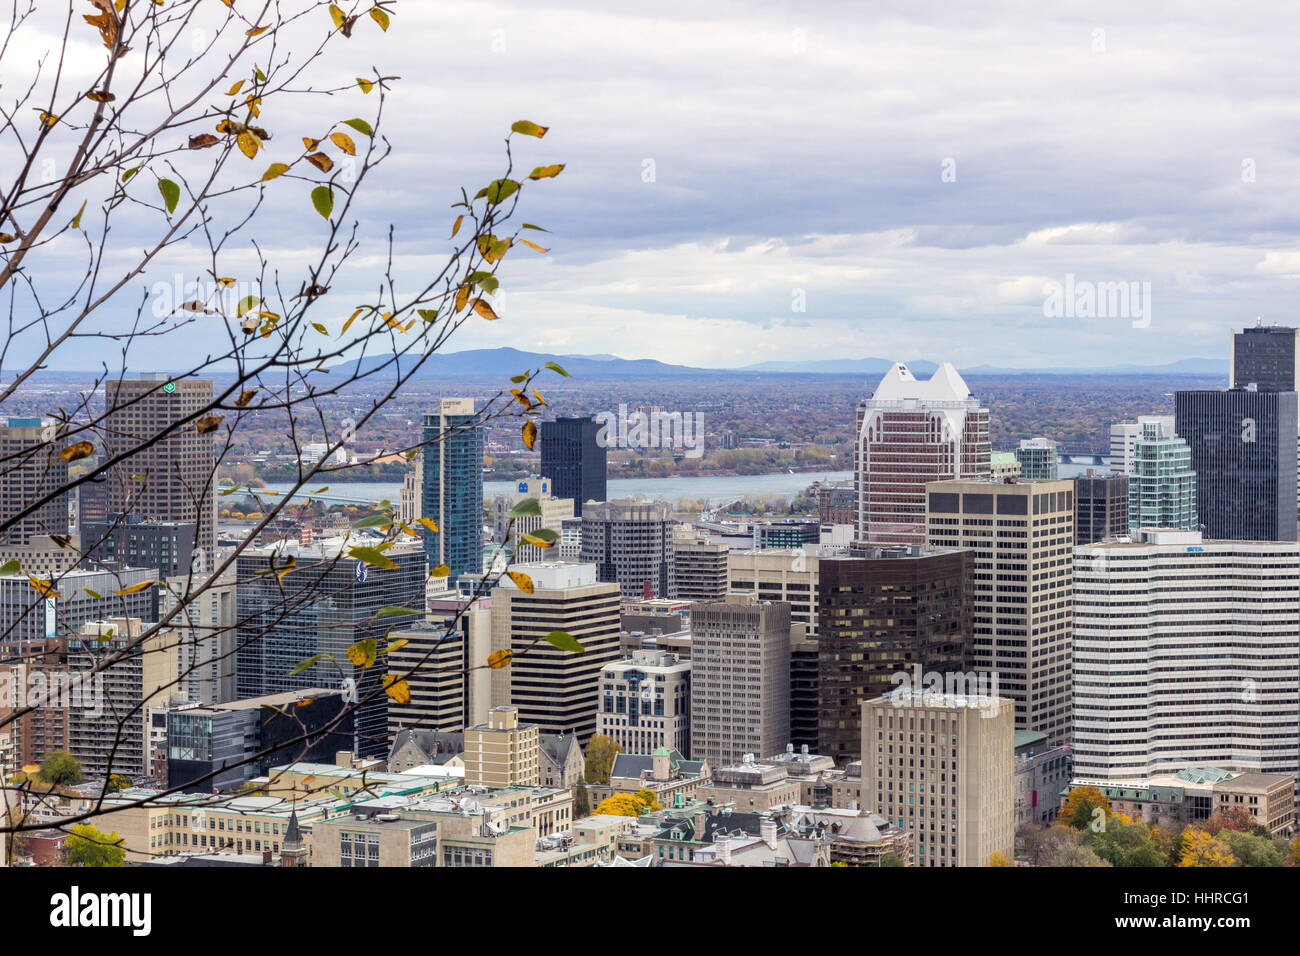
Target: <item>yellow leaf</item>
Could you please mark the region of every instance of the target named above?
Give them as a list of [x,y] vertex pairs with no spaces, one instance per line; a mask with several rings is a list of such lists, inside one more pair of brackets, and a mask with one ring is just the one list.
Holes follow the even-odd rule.
[[454,223],[450,238],[454,238],[461,226],[465,216],[462,214],[457,217]]
[[327,173],[334,167],[334,162],[324,152],[317,152],[306,156],[307,161],[323,172]]
[[450,567],[445,564],[439,564],[432,569],[429,576],[436,577],[446,577],[450,575]]
[[88,441],[79,441],[67,447],[60,453],[60,457],[64,460],[70,462],[85,458],[92,454],[94,450],[92,444]]
[[246,31],[246,35],[250,37],[255,37],[263,33],[270,28],[269,24],[264,26],[260,26]]
[[159,583],[158,581],[149,580],[132,585],[124,589],[115,591],[115,595],[127,595],[140,592]]
[[237,95],[243,87],[245,81],[241,79],[234,84],[228,91],[226,95],[231,96]]
[[31,585],[42,597],[51,598],[57,598],[60,596],[58,591],[52,585],[51,581],[32,576],[29,576],[29,581]]
[[492,652],[488,657],[487,662],[489,668],[496,669],[500,669],[508,666],[513,656],[512,650],[503,649]]
[[44,111],[40,111],[40,119],[43,124],[51,127],[57,123],[59,116],[55,114]]
[[536,441],[538,432],[536,423],[530,420],[523,425],[522,432],[522,438],[527,449],[532,450]]
[[357,77],[356,80],[357,84],[363,93],[367,94],[371,92],[374,86],[373,82],[364,78]]
[[508,575],[514,583],[523,593],[528,594],[534,593],[534,585],[532,580],[526,573],[515,571],[507,571]]
[[486,301],[480,297],[476,297],[471,304],[474,311],[483,318],[490,320],[494,320],[499,319],[497,315]]
[[344,15],[340,8],[335,4],[330,4],[329,9],[329,13],[336,28],[341,28],[345,19]]
[[219,285],[224,288],[229,288],[235,285],[237,280],[233,277],[218,277],[216,280]]
[[248,390],[243,392],[239,398],[235,403],[236,407],[241,409],[247,406],[248,404],[256,394],[256,390]]
[[549,247],[543,247],[538,244],[526,239],[520,239],[519,241],[530,248],[540,253],[545,253],[549,252]]
[[356,156],[356,148],[352,139],[341,132],[335,132],[330,134],[329,138],[338,148],[346,154],[352,156]]
[[554,164],[556,165],[541,166],[537,167],[530,173],[528,178],[534,180],[539,180],[545,178],[552,178],[556,176],[565,168],[565,164]]
[[380,26],[382,31],[386,32],[390,24],[390,19],[388,13],[378,7],[373,7],[369,12],[370,17]]
[[374,664],[377,656],[377,641],[373,637],[351,645],[346,652],[348,658],[356,667],[368,668]]
[[514,123],[511,128],[513,132],[542,138],[548,130],[548,127],[544,127],[530,121],[521,120]]
[[283,163],[272,163],[263,175],[261,181],[265,182],[274,179],[288,171],[290,167]]
[[385,649],[385,653],[390,654],[400,649],[408,644],[410,640],[402,638],[389,643]]
[[385,692],[394,702],[401,704],[409,704],[411,697],[410,689],[406,680],[394,674],[386,674],[383,678],[383,684]]
[[240,150],[250,159],[255,157],[260,145],[260,141],[257,136],[250,131],[246,130],[237,135],[237,144]]
[[415,522],[421,525],[433,533],[439,533],[440,530],[438,525],[433,519],[425,517],[417,518]]

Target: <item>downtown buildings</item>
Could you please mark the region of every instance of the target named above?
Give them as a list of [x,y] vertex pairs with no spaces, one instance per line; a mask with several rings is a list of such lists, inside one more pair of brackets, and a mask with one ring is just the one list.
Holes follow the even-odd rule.
[[572,499],[574,504],[573,515],[580,517],[584,514],[584,506],[587,501],[607,501],[606,465],[607,451],[600,438],[602,425],[593,418],[569,417],[558,417],[552,421],[542,421],[540,428],[541,458],[541,473],[553,481],[555,497]]
[[1197,766],[1295,775],[1300,768],[1300,546],[1292,542],[1214,541],[1192,531],[1143,531],[1135,541],[1091,544],[1075,550],[1074,751],[1077,778],[1125,782]]
[[1195,531],[1197,522],[1197,473],[1193,470],[1191,451],[1186,440],[1175,435],[1171,424],[1161,417],[1151,417],[1140,424],[1140,433],[1128,448],[1125,469],[1128,479],[1128,534],[1143,528],[1168,528]]
[[989,416],[952,365],[944,362],[929,380],[917,380],[905,364],[894,364],[870,398],[858,405],[855,447],[856,542],[878,544],[923,544],[926,537],[926,483],[937,480],[987,477],[990,471]]
[[582,516],[580,561],[595,564],[598,581],[618,583],[624,600],[676,597],[674,522],[671,508],[667,502],[628,500],[589,504]]
[[[6,525],[0,535],[0,544],[12,546],[30,545],[38,537],[67,534],[69,525],[68,504],[62,490],[68,481],[68,463],[58,453],[67,428],[39,418],[10,418],[0,428],[0,524]],[[46,497],[48,499],[20,519],[19,514]]]
[[424,415],[423,486],[422,516],[436,522],[440,531],[425,533],[424,544],[429,569],[447,566],[451,582],[463,575],[477,575],[483,572],[482,506],[483,433],[476,416],[473,398],[445,398],[440,401],[439,412]]

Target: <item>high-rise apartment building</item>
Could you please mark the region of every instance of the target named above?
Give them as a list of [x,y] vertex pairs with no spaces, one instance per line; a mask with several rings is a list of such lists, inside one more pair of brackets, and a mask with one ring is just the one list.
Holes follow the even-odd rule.
[[963,674],[970,669],[971,616],[970,611],[971,563],[968,551],[953,549],[928,550],[916,545],[870,548],[853,557],[821,560],[818,642],[819,741],[816,750],[843,765],[860,757],[862,703],[898,687],[900,673],[912,681],[916,673],[947,675]]
[[422,514],[438,523],[439,533],[425,531],[424,544],[429,567],[449,566],[451,580],[466,574],[475,575],[483,573],[483,493],[482,478],[484,441],[481,424],[476,417],[473,398],[445,398],[440,401],[439,412],[424,415],[423,484]]
[[1174,415],[1147,415],[1138,417],[1137,421],[1112,424],[1110,428],[1110,470],[1117,473],[1132,474],[1133,445],[1146,434],[1145,424],[1154,424],[1158,427],[1157,436],[1174,437]]
[[625,753],[644,754],[663,748],[690,755],[690,683],[692,663],[673,654],[653,647],[633,651],[630,657],[605,665],[601,676],[602,690],[596,731],[617,741]]
[[1103,473],[1089,467],[1086,474],[1075,477],[1075,545],[1091,543],[1129,534],[1129,475],[1112,472]]
[[917,380],[905,364],[897,363],[887,373],[871,397],[858,404],[855,450],[856,541],[877,544],[922,544],[926,537],[926,482],[948,478],[980,478],[990,473],[989,416],[952,365],[944,362],[929,380]]
[[424,462],[422,453],[411,461],[409,468],[404,477],[399,499],[398,519],[413,526],[423,515],[424,475]]
[[541,473],[554,483],[554,492],[557,497],[573,499],[575,516],[583,516],[586,501],[603,501],[607,500],[606,463],[607,451],[598,438],[602,425],[593,418],[573,417],[558,417],[552,421],[542,421],[540,429],[541,457]]
[[676,594],[678,599],[695,602],[715,602],[724,599],[727,592],[729,547],[722,543],[711,543],[706,536],[693,533],[688,529],[679,529],[674,541]]
[[927,693],[900,689],[862,705],[862,799],[913,839],[913,865],[928,867],[986,867],[995,852],[1010,860],[1014,857],[1015,828],[1014,727],[1011,702],[1000,698]]
[[214,401],[213,383],[209,380],[190,379],[172,380],[164,373],[142,373],[138,379],[109,380],[105,386],[106,413],[102,430],[103,453],[109,459],[128,453],[128,457],[107,469],[108,516],[132,514],[146,521],[186,522],[196,527],[194,546],[210,556],[215,550],[217,511],[214,466],[214,433],[201,434],[196,427],[197,416]]
[[[81,764],[86,777],[108,780],[113,773],[133,778],[149,775],[151,766],[150,729],[146,716],[150,702],[165,702],[176,689],[177,659],[177,634],[171,628],[160,628],[143,640],[139,638],[157,625],[134,618],[116,618],[105,621],[87,622],[68,643],[68,667],[71,675],[81,675],[97,692],[79,706],[68,706],[68,749]],[[134,644],[124,657],[91,676],[89,671]]]
[[1021,440],[1014,454],[1021,467],[1021,477],[1031,480],[1056,480],[1059,476],[1059,462],[1056,442],[1045,437]]
[[1197,522],[1197,477],[1192,467],[1191,452],[1186,440],[1175,436],[1172,425],[1164,419],[1153,416],[1140,423],[1141,434],[1128,448],[1125,464],[1128,477],[1128,533],[1144,527],[1195,530]]
[[[379,757],[388,754],[387,697],[379,686],[383,666],[359,667],[348,662],[348,647],[373,638],[381,649],[386,645],[385,634],[424,618],[424,613],[375,615],[385,608],[423,608],[425,599],[426,555],[416,542],[398,544],[383,552],[397,567],[393,570],[367,566],[347,552],[358,540],[320,539],[306,548],[293,541],[243,551],[237,561],[236,615],[238,630],[236,685],[238,698],[255,697],[314,687],[340,687],[339,666],[350,701],[357,704],[357,756]],[[291,556],[294,560],[293,570],[281,576],[271,570],[285,568]],[[313,665],[296,674],[292,673],[301,663],[320,657]]]
[[[574,517],[574,502],[570,499],[556,497],[553,493],[553,482],[548,478],[533,476],[517,480],[512,493],[494,496],[492,504],[492,525],[495,542],[505,542],[508,533],[513,535],[508,546],[516,562],[533,562],[546,560],[559,554],[559,540],[550,548],[544,549],[523,540],[522,535],[531,535],[541,529],[553,530],[558,537],[562,532],[563,522]],[[535,499],[539,506],[539,513],[511,517],[510,512],[521,500]]]
[[[620,658],[620,592],[617,584],[597,581],[595,565],[553,562],[513,565],[511,570],[527,575],[533,586],[531,594],[521,590],[512,578],[504,576],[492,595],[493,650],[509,650],[513,656],[509,667],[495,672],[508,682],[508,697],[493,695],[496,700],[506,699],[519,712],[520,719],[537,726],[542,734],[575,735],[584,746],[596,730],[602,669]],[[554,630],[569,633],[584,647],[581,653],[559,649],[543,639]]]
[[722,602],[692,606],[691,756],[717,767],[740,763],[745,754],[777,753],[788,743],[790,722],[790,606],[737,597]]
[[[68,463],[59,455],[66,440],[66,427],[38,418],[10,418],[0,428],[0,545],[28,545],[38,536],[66,535],[69,527],[67,494],[59,492],[68,482]],[[51,499],[19,519],[18,514],[49,494]]]
[[1074,715],[1074,774],[1084,780],[1126,781],[1203,765],[1223,770],[1294,774],[1300,769],[1300,548],[1295,542],[1214,541],[1195,532],[1157,531],[1140,532],[1137,541],[1097,543],[1075,549]]
[[1207,537],[1222,540],[1297,541],[1297,396],[1295,392],[1270,392],[1241,388],[1226,390],[1188,390],[1175,392],[1176,430],[1189,444],[1192,469],[1196,472],[1197,519]]
[[928,535],[930,547],[959,547],[972,549],[972,653],[974,670],[996,675],[996,694],[1015,701],[1016,728],[1044,733],[1054,745],[1069,741],[1072,613],[1072,559],[1074,543],[1074,481],[1068,480],[1004,483],[974,481],[933,482],[928,487]]
[[581,562],[596,564],[598,581],[619,583],[624,598],[630,601],[649,597],[676,598],[674,528],[671,508],[667,502],[626,499],[589,505],[582,515]]

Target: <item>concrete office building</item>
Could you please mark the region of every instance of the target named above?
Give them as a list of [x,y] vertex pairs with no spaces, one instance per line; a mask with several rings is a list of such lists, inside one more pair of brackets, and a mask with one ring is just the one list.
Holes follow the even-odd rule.
[[729,547],[721,543],[710,543],[706,536],[698,535],[688,529],[678,529],[673,545],[677,599],[695,602],[714,602],[724,599],[727,592]]
[[601,675],[601,702],[597,722],[597,732],[613,739],[628,753],[652,753],[660,747],[690,754],[690,682],[692,663],[673,654],[655,649],[641,649],[633,652],[629,658],[606,664]]
[[695,605],[692,610],[691,756],[717,767],[738,763],[746,753],[776,753],[789,740],[790,712],[790,611],[789,604],[760,602],[750,598],[734,597],[725,602]]
[[858,405],[855,450],[856,527],[854,541],[878,544],[923,544],[926,536],[926,482],[949,478],[981,478],[990,474],[989,416],[952,365],[944,362],[929,380],[917,380],[904,363],[897,363],[885,375],[871,397]]
[[1074,711],[1075,776],[1113,781],[1135,780],[1199,765],[1211,765],[1225,770],[1295,774],[1300,768],[1300,588],[1300,546],[1293,542],[1239,542],[1207,540],[1197,532],[1143,531],[1133,543],[1105,542],[1075,550]]
[[127,457],[107,470],[108,514],[134,514],[147,521],[188,523],[196,528],[194,546],[210,556],[215,548],[217,511],[214,466],[214,431],[202,435],[195,426],[199,416],[213,403],[213,381],[195,379],[171,380],[166,373],[142,373],[138,379],[109,380],[105,385],[106,414],[101,439],[106,460],[126,453]]
[[[37,538],[53,534],[66,535],[69,527],[67,494],[60,491],[68,482],[68,463],[58,454],[69,441],[66,425],[39,418],[10,418],[0,428],[0,545],[27,545]],[[53,497],[20,518],[21,513],[46,496]]]
[[595,503],[583,510],[580,561],[596,565],[598,581],[619,583],[623,599],[630,601],[653,597],[676,598],[674,527],[671,508],[666,502],[627,499],[617,501]]
[[816,638],[818,624],[819,567],[823,558],[847,555],[847,549],[807,546],[795,549],[731,551],[728,555],[728,594],[753,596],[761,601],[783,602],[790,605],[792,623],[804,625],[808,636]]
[[[595,565],[553,562],[515,565],[512,570],[529,576],[534,592],[524,593],[510,577],[503,578],[492,594],[493,650],[508,650],[514,655],[509,667],[494,671],[493,678],[501,681],[493,699],[506,700],[518,710],[521,720],[538,726],[543,734],[575,734],[584,746],[596,730],[603,667],[620,659],[620,597],[618,584],[597,581]],[[581,654],[553,646],[543,638],[555,631],[567,632],[583,646]]]
[[178,606],[183,596],[204,587],[202,593],[193,594],[168,623],[178,633],[178,662],[181,694],[190,702],[206,705],[216,705],[237,699],[236,679],[237,647],[236,592],[237,564],[232,563],[208,586],[206,574],[195,574],[192,579],[187,571],[166,580],[169,587],[158,589],[159,613],[164,616]]
[[[558,498],[552,494],[553,486],[549,479],[535,476],[515,481],[514,490],[508,494],[494,496],[491,507],[491,516],[494,540],[499,543],[506,541],[508,535],[512,535],[507,547],[507,553],[513,553],[515,562],[526,563],[549,560],[560,554],[559,540],[548,549],[527,543],[521,536],[534,534],[541,529],[547,529],[560,536],[564,521],[574,517],[574,503],[572,499]],[[530,498],[537,501],[540,513],[511,517],[510,512],[519,502]]]
[[1014,725],[1012,702],[997,698],[913,693],[901,690],[862,704],[862,787],[864,800],[891,823],[913,838],[913,865],[927,867],[987,867],[994,852],[1013,860],[1015,838]]
[[1021,440],[1014,454],[1021,467],[1021,477],[1030,480],[1056,480],[1059,476],[1059,462],[1056,442],[1042,436]]
[[928,535],[930,547],[972,549],[972,663],[975,671],[997,675],[996,695],[1015,700],[1015,728],[1044,732],[1052,744],[1069,742],[1072,615],[1072,559],[1074,544],[1074,482],[1070,480],[1004,483],[980,481],[943,481],[928,485]]
[[970,552],[951,548],[927,549],[912,545],[866,549],[850,558],[823,560],[820,567],[818,752],[842,765],[860,757],[862,703],[900,686],[900,675],[913,682],[918,674],[957,675],[971,670],[971,597],[972,565]]
[[511,787],[537,787],[540,782],[540,754],[539,729],[537,725],[521,721],[519,711],[510,705],[491,708],[486,722],[467,728],[465,733],[464,780],[465,784],[498,788]]

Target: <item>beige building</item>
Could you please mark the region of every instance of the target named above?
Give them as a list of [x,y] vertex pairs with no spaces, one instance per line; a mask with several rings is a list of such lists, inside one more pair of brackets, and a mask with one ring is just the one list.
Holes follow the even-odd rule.
[[[539,530],[546,529],[561,535],[564,520],[574,518],[574,501],[569,498],[557,498],[551,492],[550,478],[531,476],[516,482],[513,493],[494,496],[492,504],[492,524],[495,542],[505,542],[508,534],[518,536],[535,534]],[[550,548],[544,549],[526,542],[520,537],[514,537],[510,545],[516,563],[531,563],[552,560],[559,552],[559,540]],[[535,515],[520,515],[510,519],[510,511],[521,501],[531,498],[538,502],[540,513]]]
[[753,598],[735,597],[726,602],[695,605],[692,612],[691,755],[716,767],[737,764],[745,754],[776,753],[787,744],[790,732],[790,604],[759,602]]
[[648,753],[662,747],[688,753],[690,746],[690,688],[691,662],[655,648],[634,650],[629,658],[605,665],[601,676],[602,687],[600,707],[597,720],[597,732],[613,739],[628,753]]
[[818,619],[818,567],[821,554],[841,554],[843,549],[824,549],[819,546],[807,545],[801,548],[732,551],[728,556],[728,594],[751,596],[762,601],[782,602],[790,605],[790,618],[793,623],[806,625],[806,634],[810,639],[817,637]]
[[540,782],[539,730],[536,724],[521,724],[518,708],[509,706],[492,707],[485,723],[472,726],[465,731],[464,776],[466,784],[500,788],[513,786],[536,787]]
[[[209,706],[237,700],[235,684],[237,644],[236,593],[237,565],[232,562],[202,593],[191,597],[169,623],[178,633],[181,692],[189,701]],[[165,614],[175,608],[188,587],[203,587],[215,564],[203,569],[209,573],[191,577],[188,573],[167,579],[169,587],[159,589],[160,614]]]
[[139,379],[112,379],[105,384],[104,454],[112,458],[136,450],[108,470],[108,514],[134,514],[151,521],[198,522],[194,547],[209,555],[214,554],[217,511],[213,452],[215,433],[200,434],[195,425],[198,416],[213,400],[213,383],[209,380],[189,379],[173,381],[164,373],[142,373]]
[[737,812],[757,812],[785,806],[793,806],[802,803],[800,780],[791,778],[786,768],[777,764],[756,761],[752,755],[746,755],[740,764],[716,769],[712,773],[711,782],[700,788],[699,799],[712,800],[716,805],[731,804]]
[[971,638],[973,669],[997,675],[993,693],[1015,700],[1016,728],[1046,733],[1050,744],[1067,744],[1071,737],[1073,605],[1074,482],[1069,480],[996,482],[981,480],[950,480],[926,484],[927,546],[934,548],[967,548],[973,552]]
[[[164,627],[140,641],[141,636],[157,625],[134,618],[84,623],[76,638],[69,639],[68,662],[70,675],[81,678],[81,699],[68,708],[68,749],[80,762],[86,777],[106,779],[111,773],[140,778],[150,773],[151,755],[147,715],[150,704],[165,705],[177,685],[178,659],[178,638],[176,630]],[[105,667],[104,663],[123,651],[124,657]],[[95,667],[103,667],[96,674],[89,674]]]
[[994,853],[1014,859],[1014,716],[1012,701],[998,698],[916,693],[901,690],[863,703],[862,788],[866,805],[913,838],[914,865],[927,867],[986,866]]
[[693,601],[719,601],[725,598],[728,587],[728,569],[729,547],[723,543],[711,543],[706,536],[696,534],[688,527],[679,527],[674,538],[676,587],[678,599]]
[[423,515],[423,477],[424,471],[423,454],[417,454],[404,477],[399,502],[398,519],[409,525],[414,525]]
[[[503,577],[492,593],[492,649],[512,652],[511,666],[492,670],[494,702],[517,707],[522,721],[538,725],[543,734],[575,734],[583,744],[595,733],[602,668],[620,658],[620,594],[618,584],[598,582],[593,564],[551,562],[513,565],[511,570],[528,576],[534,591],[525,594],[510,577]],[[555,630],[570,634],[584,648],[580,653],[554,646],[544,639]]]
[[53,534],[66,535],[70,526],[67,494],[59,494],[22,518],[15,517],[40,498],[58,492],[68,481],[68,463],[58,453],[69,442],[87,437],[78,433],[75,439],[67,438],[67,426],[38,418],[9,418],[0,427],[0,523],[13,522],[0,533],[0,546],[21,546],[31,544],[36,538]]
[[593,806],[611,795],[622,793],[635,793],[643,789],[650,789],[662,807],[680,805],[696,798],[700,787],[708,783],[711,771],[706,761],[686,760],[678,751],[660,748],[650,754],[617,754],[613,763],[608,785],[590,784],[589,791]]

